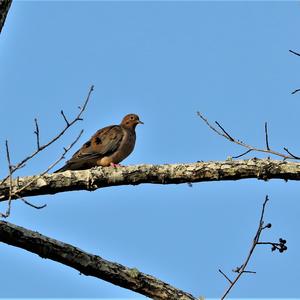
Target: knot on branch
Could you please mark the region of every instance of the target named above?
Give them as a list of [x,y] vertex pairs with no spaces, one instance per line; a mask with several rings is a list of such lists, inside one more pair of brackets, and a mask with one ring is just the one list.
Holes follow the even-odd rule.
[[270,161],[266,164],[263,164],[261,165],[258,173],[257,174],[257,178],[261,180],[267,181],[272,178],[274,178],[274,174],[276,174],[280,173],[280,168],[278,165],[274,164]]

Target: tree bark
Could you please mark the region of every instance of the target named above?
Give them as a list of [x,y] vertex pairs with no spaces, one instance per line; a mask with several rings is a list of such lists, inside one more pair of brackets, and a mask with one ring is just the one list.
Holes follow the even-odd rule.
[[145,274],[134,268],[129,268],[117,263],[108,261],[96,255],[90,254],[74,246],[48,237],[41,234],[4,221],[0,221],[0,241],[10,245],[22,248],[33,253],[37,254],[43,258],[48,258],[78,270],[81,274],[93,276],[104,280],[114,284],[144,295],[153,299],[164,300],[197,300],[190,294],[182,291],[164,282],[159,280],[152,276]]
[[[115,168],[111,167],[100,167],[87,170],[77,171],[66,171],[61,173],[38,175],[14,179],[11,188],[12,199],[23,197],[39,195],[52,194],[69,191],[82,190],[92,191],[104,187],[123,185],[136,185],[144,183],[161,184],[170,184],[189,183],[213,181],[234,180],[253,178],[261,180],[277,179],[290,180],[300,180],[300,163],[265,159],[234,160],[229,160],[217,162],[201,162],[186,164],[144,165],[139,165]],[[6,181],[0,185],[0,202],[5,201],[9,198],[10,190],[9,180]]]
[[0,34],[1,32],[3,27],[9,10],[12,2],[12,0],[0,0]]

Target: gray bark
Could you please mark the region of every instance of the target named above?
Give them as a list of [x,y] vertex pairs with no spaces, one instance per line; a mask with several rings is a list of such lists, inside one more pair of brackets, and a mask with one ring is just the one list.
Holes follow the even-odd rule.
[[12,0],[0,0],[0,34],[1,32],[3,27],[9,10],[12,2]]
[[74,246],[48,237],[41,234],[7,222],[0,221],[0,241],[29,251],[37,254],[43,258],[48,258],[78,270],[81,274],[93,276],[104,280],[114,284],[144,295],[153,299],[162,300],[196,300],[195,297],[149,275],[145,274],[134,268],[129,268],[117,263],[108,261],[96,255],[90,254]]
[[[202,162],[186,164],[144,165],[136,165],[132,166],[115,168],[111,167],[102,167],[79,171],[66,171],[61,173],[38,175],[14,179],[11,190],[13,199],[30,196],[52,194],[69,191],[82,190],[86,190],[90,191],[105,187],[123,185],[136,185],[144,183],[161,184],[168,184],[191,183],[212,181],[233,180],[238,180],[252,178],[263,180],[275,179],[292,180],[300,180],[300,163],[265,159],[253,159],[232,161],[234,160],[229,160],[217,162]],[[9,180],[6,180],[0,187],[0,202],[8,199],[10,189]]]

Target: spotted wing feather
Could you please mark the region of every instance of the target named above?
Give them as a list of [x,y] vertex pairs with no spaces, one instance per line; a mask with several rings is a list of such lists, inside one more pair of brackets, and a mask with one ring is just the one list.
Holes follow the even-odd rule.
[[87,169],[96,166],[96,162],[103,157],[112,155],[116,151],[117,151],[120,145],[124,135],[122,128],[118,125],[112,125],[99,130],[92,136],[90,140],[83,144],[83,145],[72,157],[66,164],[64,167],[55,172],[61,172],[67,170],[74,170]]

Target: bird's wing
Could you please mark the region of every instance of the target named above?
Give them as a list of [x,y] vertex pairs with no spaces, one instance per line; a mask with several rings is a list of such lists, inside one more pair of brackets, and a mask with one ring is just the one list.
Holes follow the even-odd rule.
[[103,157],[112,155],[116,151],[117,151],[124,136],[124,133],[122,129],[119,125],[112,125],[99,130],[92,136],[90,140],[85,143],[73,156],[68,162],[69,163],[77,162],[81,161],[83,162],[89,160],[98,159]]

